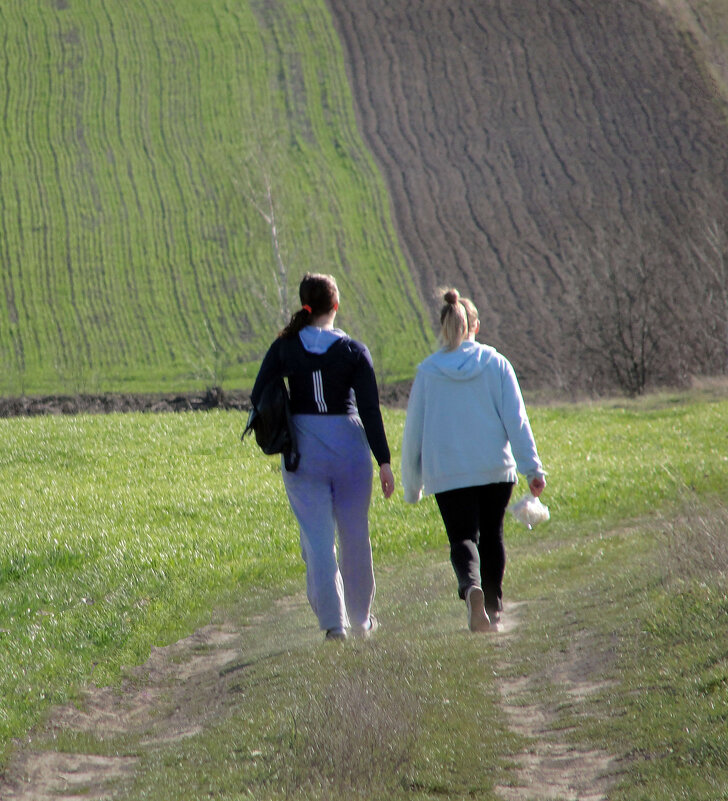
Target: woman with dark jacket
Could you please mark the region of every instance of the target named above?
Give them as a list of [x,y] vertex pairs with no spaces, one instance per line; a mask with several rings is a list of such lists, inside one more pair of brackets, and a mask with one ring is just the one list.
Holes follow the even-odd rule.
[[339,303],[339,292],[334,278],[328,275],[306,274],[299,285],[301,306],[271,346],[262,362],[251,397],[254,406],[268,380],[281,375],[288,379],[292,412],[301,460],[295,472],[282,471],[287,496],[299,524],[302,554],[306,567],[307,596],[327,639],[345,639],[349,630],[355,636],[368,637],[378,625],[371,612],[375,589],[368,517],[372,486],[371,453],[376,458],[383,495],[388,499],[394,491],[394,479],[390,464],[390,453],[380,411],[378,390],[371,355],[366,347],[333,326]]

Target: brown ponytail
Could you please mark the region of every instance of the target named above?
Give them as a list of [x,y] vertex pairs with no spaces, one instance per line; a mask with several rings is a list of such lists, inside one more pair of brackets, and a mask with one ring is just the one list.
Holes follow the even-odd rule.
[[306,273],[299,286],[299,296],[302,306],[292,316],[287,326],[279,332],[279,337],[291,338],[297,335],[313,318],[331,311],[339,302],[338,288],[334,277],[330,275]]

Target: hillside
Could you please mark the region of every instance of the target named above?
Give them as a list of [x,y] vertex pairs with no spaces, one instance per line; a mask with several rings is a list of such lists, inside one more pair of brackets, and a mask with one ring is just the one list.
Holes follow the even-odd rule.
[[674,0],[603,3],[596,0],[490,0],[475,5],[458,0],[399,0],[393,3],[311,0],[261,2],[129,0],[123,4],[85,0],[52,0],[39,13],[14,0],[0,10],[0,394],[163,393],[249,386],[266,346],[297,303],[298,278],[306,270],[334,272],[342,288],[341,326],[370,345],[382,382],[405,381],[435,342],[434,287],[454,283],[481,307],[482,337],[511,357],[525,386],[578,392],[619,388],[635,394],[652,384],[687,382],[693,374],[728,372],[728,138],[728,14],[719,4]]
[[392,230],[385,187],[357,130],[340,48],[323,0],[287,3],[133,0],[122,3],[69,0],[33,4],[12,0],[0,6],[0,393],[165,392],[223,383],[228,387],[249,383],[268,344],[298,303],[297,284],[306,269],[336,273],[342,293],[341,326],[368,342],[383,376],[406,376],[433,342],[424,311]]
[[337,0],[329,5],[344,47],[361,130],[387,180],[399,241],[425,300],[439,284],[452,284],[473,297],[481,312],[483,337],[512,357],[526,385],[597,388],[616,383],[633,392],[652,382],[687,380],[690,373],[725,370],[728,359],[727,252],[723,223],[728,217],[728,139],[725,134],[727,110],[716,79],[725,63],[716,30],[728,31],[728,21],[704,10],[702,20],[692,15],[687,3],[659,4],[655,2],[605,3],[594,0],[492,0],[475,4],[460,0],[377,3]]

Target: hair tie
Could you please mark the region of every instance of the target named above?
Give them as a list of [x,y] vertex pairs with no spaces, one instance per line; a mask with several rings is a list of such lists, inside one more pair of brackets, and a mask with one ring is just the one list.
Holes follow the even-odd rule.
[[304,304],[302,307],[302,309],[306,311],[310,314],[312,313],[312,309],[310,305]]

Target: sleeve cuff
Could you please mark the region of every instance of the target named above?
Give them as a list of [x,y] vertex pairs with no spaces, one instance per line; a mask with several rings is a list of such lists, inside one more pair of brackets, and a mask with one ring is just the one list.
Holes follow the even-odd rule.
[[404,496],[406,502],[411,504],[415,504],[421,500],[422,496],[422,490],[421,488],[416,491],[412,490],[405,490]]

